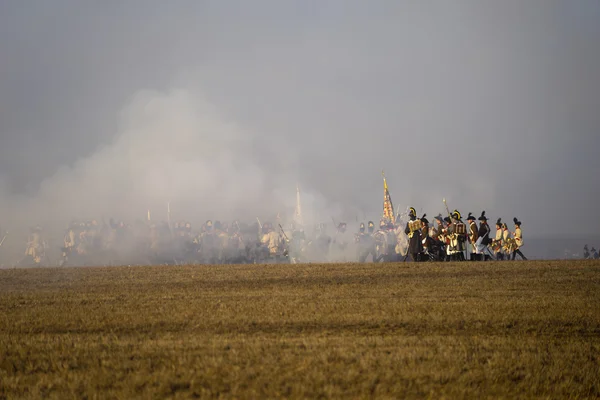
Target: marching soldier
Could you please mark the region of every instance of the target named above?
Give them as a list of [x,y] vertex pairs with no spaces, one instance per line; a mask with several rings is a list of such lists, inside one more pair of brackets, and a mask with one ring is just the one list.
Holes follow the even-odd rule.
[[219,247],[218,238],[215,232],[212,220],[207,220],[202,228],[200,248],[203,261],[206,263],[213,264],[217,263],[218,259],[218,249]]
[[281,239],[279,234],[274,230],[270,222],[266,222],[263,225],[263,235],[261,241],[262,245],[267,249],[270,256],[275,258],[279,261],[279,251],[281,244]]
[[423,251],[421,255],[423,261],[425,257],[429,258],[430,242],[431,242],[430,233],[429,222],[426,218],[426,213],[421,218],[421,239]]
[[395,253],[397,262],[402,258],[406,258],[408,254],[409,240],[407,236],[404,231],[404,227],[399,224],[395,226],[394,233],[396,238]]
[[448,216],[443,219],[444,223],[441,237],[443,237],[446,257],[445,261],[454,261],[455,257],[457,245],[457,237],[453,230],[452,220],[450,216]]
[[430,227],[429,230],[430,241],[432,249],[429,249],[429,252],[435,254],[435,259],[439,261],[440,260],[444,260],[445,250],[444,246],[445,246],[444,222],[443,218],[441,214],[437,215],[439,216],[434,217],[435,222],[435,226]]
[[590,252],[587,244],[585,244],[583,250],[583,258],[585,259],[589,259],[590,257]]
[[347,224],[344,222],[340,222],[337,227],[335,235],[331,243],[330,251],[332,254],[332,260],[339,261],[347,261],[345,253],[346,253],[349,243],[347,231]]
[[408,253],[410,256],[412,261],[416,262],[420,261],[420,255],[423,251],[421,235],[421,221],[417,219],[416,214],[416,208],[410,207],[408,216],[409,220],[406,225],[405,229],[405,233],[409,239],[409,246]]
[[502,223],[501,218],[497,218],[496,227],[495,239],[492,241],[491,246],[495,256],[496,260],[503,260],[503,251],[502,253],[503,245],[503,234]]
[[502,239],[504,256],[505,256],[507,260],[510,260],[510,256],[513,251],[514,245],[514,240],[511,236],[511,234],[506,224],[503,221],[502,226]]
[[318,227],[318,231],[316,236],[313,242],[314,248],[314,252],[313,256],[316,256],[318,260],[326,261],[328,260],[329,250],[332,239],[327,233],[326,228],[326,224],[320,223]]
[[515,247],[513,250],[512,256],[512,260],[515,260],[517,253],[521,258],[523,260],[527,260],[527,259],[520,250],[520,249],[523,245],[523,240],[521,226],[521,221],[520,221],[515,217],[513,221],[515,225],[514,239],[515,243]]
[[469,212],[467,220],[469,224],[468,246],[469,252],[469,260],[473,261],[478,259],[477,251],[476,247],[476,243],[478,239],[478,229],[475,217]]
[[[359,228],[359,232],[355,236],[355,240],[357,244],[357,253],[358,262],[362,263],[366,262],[366,260],[369,254],[373,254],[372,255],[374,261],[375,256],[374,247],[374,242],[371,234],[365,231],[365,224],[361,223]],[[369,220],[369,226],[374,224]]]
[[62,249],[62,259],[60,262],[59,266],[64,266],[68,261],[68,256],[73,252],[77,245],[76,241],[76,237],[77,237],[75,232],[76,228],[76,224],[72,222],[67,229],[64,236],[63,241],[64,241],[64,245]]
[[465,261],[464,252],[464,244],[466,241],[466,226],[462,220],[460,212],[458,210],[454,210],[451,216],[451,223],[448,231],[450,239],[451,256],[450,258],[456,261]]
[[30,230],[30,234],[29,236],[25,253],[26,258],[30,256],[35,266],[40,266],[41,262],[45,256],[45,249],[46,245],[42,237],[42,229],[39,225]]
[[490,243],[490,239],[489,237],[491,230],[487,222],[487,218],[485,215],[485,211],[482,211],[481,215],[478,219],[480,223],[478,234],[478,238],[476,247],[479,254],[479,258],[482,262],[490,258],[485,252],[487,247]]
[[305,250],[306,238],[304,231],[301,227],[294,224],[293,223],[291,231],[291,238],[289,246],[289,258],[291,263],[295,264],[302,261],[304,257],[303,256]]

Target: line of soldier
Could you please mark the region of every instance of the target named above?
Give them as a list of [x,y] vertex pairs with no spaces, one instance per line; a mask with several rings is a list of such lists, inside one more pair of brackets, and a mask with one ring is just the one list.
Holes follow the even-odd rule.
[[506,224],[497,219],[495,237],[491,238],[491,230],[484,210],[477,220],[470,212],[465,225],[459,211],[455,210],[446,217],[439,215],[434,218],[435,223],[431,225],[425,214],[418,219],[415,208],[411,207],[408,213],[408,220],[404,226],[381,219],[379,230],[375,231],[373,222],[369,220],[367,232],[363,223],[355,239],[359,246],[358,251],[358,262],[365,262],[371,254],[374,262],[381,261],[404,261],[409,257],[413,262],[426,261],[433,261],[494,260],[515,259],[518,254],[523,261],[527,259],[521,250],[523,243],[523,236],[521,228],[521,223],[517,218],[513,219],[515,229],[512,233]]
[[[199,232],[193,232],[191,222],[178,221],[172,226],[166,222],[158,223],[139,221],[132,225],[112,220],[100,224],[95,220],[71,223],[64,235],[59,265],[71,264],[84,265],[92,263],[105,265],[120,264],[164,264],[197,263],[212,264],[223,263],[306,262],[351,261],[366,262],[370,257],[373,262],[388,261],[434,261],[486,260],[493,258],[499,260],[519,257],[526,259],[520,249],[523,245],[521,222],[514,218],[515,230],[511,233],[505,223],[497,219],[495,239],[490,237],[491,230],[484,212],[480,215],[478,227],[475,218],[470,212],[465,225],[457,209],[446,217],[436,216],[431,226],[425,215],[418,219],[414,208],[410,208],[406,224],[394,224],[383,219],[376,231],[374,222],[362,223],[353,239],[345,221],[335,225],[335,233],[328,235],[326,224],[320,224],[308,235],[299,224],[290,224],[286,230],[280,225],[274,226],[271,222],[247,224],[234,221],[230,224],[209,220],[202,225]],[[47,254],[50,248],[39,226],[31,230],[22,264],[31,265],[50,264]]]
[[[181,221],[171,225],[166,222],[154,223],[139,221],[132,225],[110,219],[109,223],[92,220],[85,222],[72,222],[66,230],[60,248],[60,265],[78,265],[99,264],[104,265],[127,264],[172,264],[191,263],[220,264],[276,262],[290,261],[294,263],[316,261],[355,261],[344,255],[351,240],[345,223],[338,224],[334,235],[329,237],[325,224],[318,225],[309,237],[299,225],[291,224],[285,231],[281,225],[274,226],[271,222],[247,224],[235,220],[231,224],[209,220],[202,225],[199,232],[193,232],[191,222]],[[25,256],[18,265],[52,265],[48,258],[50,247],[40,226],[31,229],[26,246]]]

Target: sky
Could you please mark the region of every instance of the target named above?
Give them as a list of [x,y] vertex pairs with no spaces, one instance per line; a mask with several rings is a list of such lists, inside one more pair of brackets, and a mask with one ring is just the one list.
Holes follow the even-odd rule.
[[592,0],[425,1],[275,1],[42,1],[0,2],[0,226],[63,225],[73,218],[145,218],[147,208],[159,219],[169,201],[176,217],[194,219],[246,219],[286,212],[294,205],[296,184],[302,188],[304,212],[326,222],[331,218],[379,219],[383,195],[381,171],[385,171],[394,204],[401,209],[411,206],[431,216],[444,212],[443,197],[451,208],[509,222],[516,216],[529,236],[598,234],[600,106],[600,2]]

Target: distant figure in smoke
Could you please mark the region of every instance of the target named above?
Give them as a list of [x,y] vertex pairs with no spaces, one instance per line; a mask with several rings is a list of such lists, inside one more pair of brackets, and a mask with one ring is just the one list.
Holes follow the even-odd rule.
[[18,264],[22,264],[25,262],[29,264],[30,266],[32,261],[34,266],[39,266],[45,257],[45,252],[47,245],[42,235],[42,228],[39,226],[30,229],[30,234],[28,238],[27,245],[25,253],[25,258]]
[[590,257],[590,252],[587,244],[585,244],[583,250],[584,250],[583,254],[583,258],[585,259],[589,259]]
[[357,245],[357,256],[358,262],[362,263],[366,262],[367,257],[371,254],[374,260],[375,256],[374,243],[372,233],[374,229],[374,223],[370,220],[368,224],[369,226],[367,233],[364,222],[360,224],[359,231],[355,236],[355,241]]
[[336,232],[331,242],[330,251],[331,256],[331,260],[339,262],[343,262],[348,261],[346,258],[346,253],[349,243],[347,228],[347,224],[344,222],[340,222],[336,228]]
[[596,259],[598,259],[600,256],[599,257],[599,252],[593,247],[592,246],[591,253],[591,258]]
[[515,231],[513,235],[513,236],[515,243],[515,248],[513,251],[512,256],[512,260],[515,260],[517,253],[523,260],[527,260],[527,259],[520,250],[520,249],[523,245],[523,240],[521,226],[521,221],[520,221],[515,217],[513,221],[515,225]]

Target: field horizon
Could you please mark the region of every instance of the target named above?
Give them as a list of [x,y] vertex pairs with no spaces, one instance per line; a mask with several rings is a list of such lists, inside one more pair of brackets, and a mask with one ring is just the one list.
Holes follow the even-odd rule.
[[0,270],[0,398],[96,398],[199,397],[242,398],[304,397],[339,398],[389,397],[418,398],[532,398],[600,398],[600,260],[559,260],[447,263],[216,265],[32,268]]

